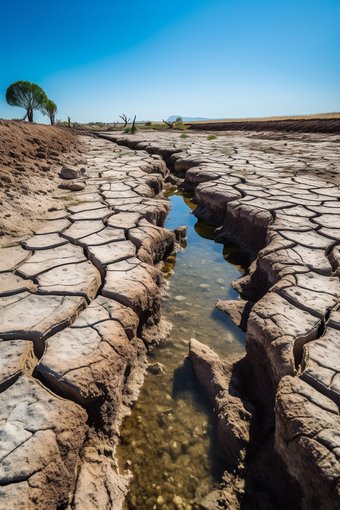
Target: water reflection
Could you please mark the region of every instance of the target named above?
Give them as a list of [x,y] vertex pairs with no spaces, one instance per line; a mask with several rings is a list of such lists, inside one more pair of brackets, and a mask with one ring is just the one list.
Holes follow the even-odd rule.
[[[126,502],[126,509],[192,510],[199,507],[197,502],[219,482],[222,473],[226,466],[213,434],[214,422],[210,403],[194,376],[190,362],[186,359],[189,341],[192,336],[209,345],[224,358],[229,354],[244,351],[244,334],[233,325],[227,315],[214,308],[216,299],[235,299],[237,294],[230,286],[230,281],[240,275],[237,268],[243,264],[235,249],[212,242],[214,228],[206,222],[198,221],[190,212],[195,207],[190,200],[190,195],[169,190],[172,209],[166,224],[166,228],[175,228],[181,225],[188,225],[187,247],[165,261],[163,269],[168,285],[163,304],[163,317],[174,325],[171,337],[149,355],[149,363],[156,368],[147,374],[139,399],[121,430],[122,440],[118,452],[122,470],[127,460],[131,461],[132,480],[130,492]],[[232,260],[235,265],[226,264],[225,258]]]

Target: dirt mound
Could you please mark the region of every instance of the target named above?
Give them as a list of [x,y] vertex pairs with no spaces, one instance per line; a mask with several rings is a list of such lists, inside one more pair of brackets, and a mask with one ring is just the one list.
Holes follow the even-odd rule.
[[17,122],[0,119],[0,212],[0,245],[4,245],[9,237],[19,237],[31,234],[36,222],[47,209],[54,206],[61,207],[60,202],[51,198],[53,194],[58,195],[58,189],[59,171],[66,160],[68,164],[80,162],[81,145],[76,134],[69,130],[55,126],[40,125],[32,123]]
[[265,121],[238,121],[216,122],[197,124],[190,124],[189,129],[204,131],[226,131],[230,130],[251,131],[271,131],[294,132],[317,133],[340,133],[340,119],[335,118],[333,119],[300,119]]

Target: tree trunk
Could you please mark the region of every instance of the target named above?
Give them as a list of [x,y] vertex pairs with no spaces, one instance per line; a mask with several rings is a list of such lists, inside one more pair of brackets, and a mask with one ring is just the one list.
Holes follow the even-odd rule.
[[136,116],[135,114],[133,121],[132,127],[131,129],[131,133],[135,133],[136,131],[135,123],[136,117]]
[[33,122],[33,109],[28,109],[27,112],[28,120],[29,122]]

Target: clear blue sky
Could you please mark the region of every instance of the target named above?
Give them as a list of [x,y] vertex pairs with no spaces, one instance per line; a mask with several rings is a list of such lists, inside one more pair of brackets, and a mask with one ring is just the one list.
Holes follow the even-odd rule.
[[[58,1],[34,0],[18,0],[14,2],[4,1],[0,9],[0,118],[22,117],[25,111],[6,105],[5,90],[14,81],[25,80],[39,84],[58,106],[57,118],[64,120],[69,116],[77,122],[100,121],[112,122],[123,112],[130,117],[136,114],[139,120],[159,120],[173,115],[230,118],[319,113],[340,111],[340,0],[143,0]],[[47,123],[47,118],[35,113],[35,121]]]

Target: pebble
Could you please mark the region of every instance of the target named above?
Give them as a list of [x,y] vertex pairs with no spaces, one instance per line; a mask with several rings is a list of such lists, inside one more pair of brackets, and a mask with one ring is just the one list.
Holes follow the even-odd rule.
[[159,495],[156,502],[157,506],[158,506],[162,507],[165,503],[165,502],[164,498],[160,495]]
[[176,508],[176,510],[183,510],[183,501],[181,497],[179,496],[175,496],[172,501]]

